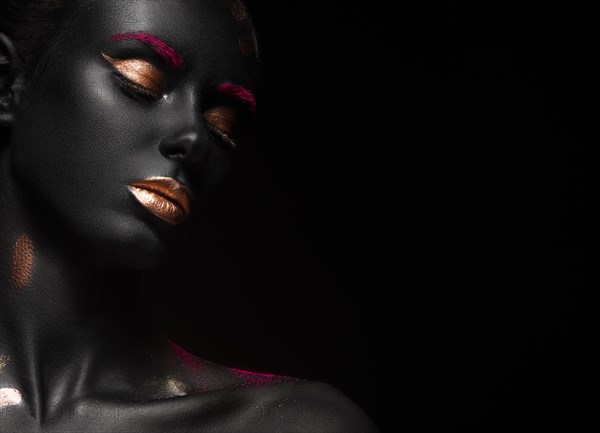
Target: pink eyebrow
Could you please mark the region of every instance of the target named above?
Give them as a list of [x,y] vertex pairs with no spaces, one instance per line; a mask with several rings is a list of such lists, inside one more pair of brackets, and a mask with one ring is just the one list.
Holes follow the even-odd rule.
[[254,95],[251,91],[246,89],[242,87],[229,82],[219,84],[218,91],[225,96],[232,97],[240,101],[249,105],[254,113],[256,112],[256,101]]
[[149,46],[175,70],[181,69],[185,66],[185,62],[183,58],[175,49],[159,38],[148,33],[140,32],[134,33],[126,33],[113,35],[108,38],[112,41],[135,40],[141,41]]

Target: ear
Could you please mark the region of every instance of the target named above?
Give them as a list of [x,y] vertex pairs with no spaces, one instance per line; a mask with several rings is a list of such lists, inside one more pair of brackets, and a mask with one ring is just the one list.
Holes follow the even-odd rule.
[[0,127],[11,127],[14,122],[16,113],[20,103],[25,79],[23,64],[11,39],[5,34],[0,31]]

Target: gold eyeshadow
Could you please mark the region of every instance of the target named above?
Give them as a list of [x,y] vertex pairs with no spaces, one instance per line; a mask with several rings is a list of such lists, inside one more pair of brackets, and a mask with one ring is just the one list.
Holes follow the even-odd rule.
[[237,113],[235,109],[225,106],[218,106],[206,110],[203,115],[208,125],[213,128],[226,135],[229,139],[234,140],[237,132]]
[[166,90],[166,85],[164,76],[161,71],[149,62],[142,59],[115,59],[103,53],[102,56],[114,67],[116,71],[128,80],[142,88],[158,95],[163,95]]

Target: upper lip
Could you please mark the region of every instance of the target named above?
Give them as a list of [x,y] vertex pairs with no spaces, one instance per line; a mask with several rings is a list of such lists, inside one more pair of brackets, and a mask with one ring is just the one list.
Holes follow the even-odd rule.
[[168,177],[153,177],[134,182],[129,185],[148,190],[161,196],[169,200],[179,207],[185,214],[189,214],[190,208],[191,194],[189,188],[181,184],[172,178]]

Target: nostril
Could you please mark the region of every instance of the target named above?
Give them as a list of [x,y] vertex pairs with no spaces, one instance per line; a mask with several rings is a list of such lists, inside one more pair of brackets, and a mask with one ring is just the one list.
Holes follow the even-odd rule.
[[207,153],[208,149],[207,147],[202,146],[196,133],[194,131],[190,132],[178,134],[163,140],[159,143],[158,150],[164,157],[184,165],[188,167],[195,164],[198,159],[206,159],[202,156]]
[[181,157],[185,156],[186,153],[184,149],[182,148],[172,148],[174,149],[170,149],[167,153],[169,157]]

